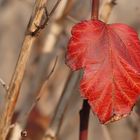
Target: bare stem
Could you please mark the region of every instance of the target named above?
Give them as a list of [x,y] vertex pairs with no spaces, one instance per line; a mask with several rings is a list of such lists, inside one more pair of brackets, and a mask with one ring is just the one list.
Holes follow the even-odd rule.
[[[45,28],[45,26],[42,27],[37,30],[36,27],[37,29],[36,25],[38,25],[40,26],[42,21],[44,17],[44,7],[46,7],[47,0],[36,0],[32,16],[31,17],[29,24],[27,28],[25,37],[23,42],[22,47],[14,73],[12,77],[8,91],[7,96],[5,103],[6,103],[3,110],[2,115],[0,119],[0,140],[5,140],[9,131],[9,129],[11,121],[15,108],[17,101],[19,95],[20,89],[24,75],[27,62],[31,52],[32,45],[34,42],[36,38],[36,36],[35,35],[41,30]],[[33,32],[36,34],[28,34],[28,32],[34,33]],[[49,18],[47,18],[46,22],[48,22]],[[55,5],[55,9],[56,9],[58,5],[58,3],[56,7]],[[53,11],[55,11],[54,9]]]
[[7,93],[9,87],[8,87],[4,81],[0,78],[0,83]]
[[92,11],[91,18],[97,20],[98,20],[99,10],[99,0],[92,0]]
[[58,104],[54,115],[50,125],[46,132],[46,133],[43,139],[41,140],[52,140],[56,139],[56,137],[60,129],[60,128],[64,114],[66,108],[68,104],[70,97],[75,86],[79,78],[79,73],[71,73],[70,71],[67,82],[66,81],[65,89],[64,87],[63,92],[61,96]]
[[52,75],[56,67],[57,63],[58,57],[56,57],[53,67],[49,74],[48,73],[47,78],[46,76],[44,80],[43,80],[41,85],[42,85],[39,89],[37,93],[38,93],[37,97],[36,98],[28,112],[27,111],[26,116],[27,118],[35,106],[39,101],[42,96],[42,92],[41,91],[43,88],[45,86]]
[[30,35],[35,36],[43,29],[44,29],[46,25],[47,25],[50,18],[53,14],[59,5],[62,0],[58,0],[52,9],[50,13],[49,14],[45,6],[42,8],[44,8],[46,17],[43,23],[44,24],[38,25],[36,23],[34,24],[36,28],[33,32],[29,32]]
[[53,16],[52,15],[55,11],[58,6],[62,0],[58,0],[53,8],[50,13],[49,16]]
[[87,140],[88,138],[88,125],[89,119],[90,107],[87,101],[88,100],[84,100],[83,102],[83,106],[81,110],[80,111],[80,131],[79,140]]
[[101,7],[100,20],[101,20],[105,22],[106,23],[107,23],[111,14],[113,7],[117,4],[116,1],[117,0],[108,0],[108,1],[104,3],[102,9]]

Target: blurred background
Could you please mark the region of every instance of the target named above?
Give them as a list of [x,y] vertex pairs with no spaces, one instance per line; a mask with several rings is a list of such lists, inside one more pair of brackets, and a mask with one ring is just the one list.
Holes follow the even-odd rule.
[[[15,113],[13,119],[13,124],[15,124],[13,130],[9,135],[9,140],[41,140],[45,133],[48,133],[50,129],[54,130],[57,135],[56,140],[78,140],[79,136],[79,110],[81,109],[82,101],[79,92],[79,76],[74,76],[70,79],[71,75],[71,71],[65,64],[65,53],[70,33],[71,27],[76,23],[82,20],[90,19],[91,4],[91,0],[62,0],[62,1],[50,21],[46,29],[39,35],[32,48],[32,53],[29,60],[24,79],[17,104]],[[0,0],[0,78],[8,85],[12,76],[19,54],[24,36],[31,14],[35,0]],[[96,116],[92,113],[90,113],[89,129],[89,140],[140,140],[140,101],[139,101],[129,117],[107,125],[100,124]],[[108,23],[117,23],[115,22],[125,23],[135,28],[139,33],[140,29],[140,0],[116,0],[117,5],[112,10]],[[64,96],[65,93],[65,101],[62,105],[62,118],[56,121],[54,119],[57,113],[58,105]],[[0,112],[2,111],[4,103],[4,98],[6,93],[3,87],[0,85]],[[50,11],[57,0],[48,0],[47,10]],[[110,0],[101,0],[101,9],[104,4]],[[59,125],[55,122],[59,121],[61,122]],[[40,100],[35,99],[39,96]],[[20,135],[22,130],[22,136]]]

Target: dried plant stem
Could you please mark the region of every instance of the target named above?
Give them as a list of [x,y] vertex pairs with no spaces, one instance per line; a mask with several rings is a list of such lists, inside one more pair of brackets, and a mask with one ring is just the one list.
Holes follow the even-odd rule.
[[[36,33],[37,35],[39,31],[45,27],[45,24],[41,28],[36,26],[36,25],[41,26],[42,22],[45,12],[44,8],[45,8],[47,1],[48,0],[36,0],[32,16],[31,17],[29,24],[27,28],[25,37],[23,42],[22,47],[18,60],[14,73],[11,80],[7,95],[6,99],[5,103],[6,102],[2,115],[0,119],[0,140],[5,140],[9,131],[9,128],[11,121],[15,108],[16,104],[19,94],[19,92],[23,78],[25,71],[26,65],[31,52],[32,45],[36,38]],[[57,6],[55,4],[55,9],[53,7],[53,12],[51,12],[51,16],[53,13],[59,4],[57,2]],[[45,18],[45,22],[46,24],[48,22],[49,18],[47,18],[47,21]],[[58,0],[59,2],[61,1],[59,0]],[[33,33],[35,34],[32,34]]]
[[[26,121],[27,121],[29,116],[31,112],[35,106],[39,101],[41,97],[43,92],[41,92],[44,87],[48,82],[48,81],[52,75],[56,67],[57,63],[58,57],[56,57],[54,64],[50,72],[43,80],[40,85],[41,85],[37,92],[38,93],[37,96],[29,109],[27,113],[26,111],[26,114],[22,115],[24,114],[20,114],[20,117],[18,119],[21,119],[22,117],[22,121],[20,120],[18,121],[21,123],[16,123],[16,124],[11,135],[11,140],[14,140],[15,137],[18,137],[19,140],[21,137],[21,135],[20,135],[22,132],[26,132],[26,130],[24,130],[25,127],[27,123]],[[17,134],[18,132],[19,134],[18,136]]]
[[107,0],[101,9],[100,19],[105,22],[108,22],[109,18],[113,8],[116,4],[116,0]]
[[[5,140],[9,131],[9,128],[14,111],[19,94],[19,92],[23,78],[27,61],[29,57],[31,50],[32,45],[35,39],[36,38],[30,35],[25,35],[25,36],[22,47],[18,61],[11,81],[10,84],[8,92],[8,95],[6,99],[6,103],[4,108],[3,113],[1,117],[0,124],[0,140]],[[40,8],[41,8],[43,4],[45,7],[45,0],[41,0],[38,2],[36,2],[35,7],[36,7],[35,12],[35,16],[34,14],[32,19],[31,17],[30,23],[27,29],[27,33],[29,31],[34,31],[35,28],[34,23],[41,23],[41,21],[43,17],[43,11],[39,9]],[[38,6],[39,8],[37,8]]]
[[0,78],[0,83],[7,93],[9,87],[8,87],[4,81]]
[[53,16],[52,15],[55,11],[58,6],[62,0],[58,0],[53,8],[50,13],[49,16]]
[[[63,24],[65,16],[66,16],[69,11],[72,5],[72,2],[73,0],[70,1],[67,1],[67,3],[65,1],[61,3],[61,7],[58,8],[59,13],[60,12],[61,16],[58,18],[58,17],[54,17],[57,18],[54,20],[54,23],[51,24],[52,25],[52,27],[50,27],[50,32],[49,35],[52,34],[51,38],[48,38],[46,40],[49,40],[49,42],[46,42],[46,44],[44,45],[44,50],[42,50],[44,54],[48,48],[49,51],[53,51],[54,47],[55,46],[56,42],[58,39],[59,34],[61,34],[63,30],[63,27],[61,27]],[[45,92],[42,92],[45,86],[47,85],[48,81],[53,73],[56,67],[57,64],[58,56],[56,57],[53,67],[50,73],[49,73],[49,75],[46,77],[43,76],[43,78],[41,78],[42,77],[42,73],[46,74],[44,73],[44,68],[46,69],[47,67],[46,67],[46,60],[44,59],[44,57],[42,57],[42,59],[40,60],[41,62],[40,63],[41,65],[39,66],[41,68],[39,69],[38,73],[41,73],[41,75],[37,77],[41,77],[39,78],[40,80],[33,80],[35,83],[33,84],[35,87],[34,90],[31,89],[31,93],[33,92],[33,93],[36,92],[37,93],[37,96],[34,102],[30,105],[31,107],[27,113],[24,113],[25,116],[27,116],[25,117],[26,119],[23,119],[23,114],[20,114],[20,118],[22,118],[21,120],[23,120],[23,122],[22,122],[22,127],[24,128],[23,124],[26,125],[26,123],[25,120],[27,120],[27,118],[31,112],[32,110],[35,106],[37,104],[41,97],[42,97],[42,94]],[[64,5],[66,3],[66,6],[64,8],[61,8],[61,7],[63,7],[62,5]],[[56,5],[58,5],[60,1],[57,1]],[[55,39],[52,39],[52,36],[54,36],[55,37]],[[39,87],[34,85],[39,85]],[[52,11],[55,11],[53,10],[54,8],[53,8]],[[62,9],[59,11],[60,8]],[[62,10],[63,12],[60,12]],[[52,12],[49,15],[51,15]],[[38,84],[35,84],[37,82]],[[28,108],[29,108],[29,105],[28,105]],[[25,110],[27,110],[26,108]],[[58,12],[57,12],[58,15]],[[46,48],[45,48],[46,45]],[[62,23],[60,24],[60,23]],[[52,31],[52,30],[54,30]],[[48,43],[50,43],[48,44]],[[36,88],[38,88],[36,89]],[[30,95],[32,95],[30,94]],[[55,6],[56,7],[56,6]],[[61,24],[62,24],[62,25]],[[56,27],[57,27],[57,28]],[[56,32],[56,33],[55,32]],[[45,60],[45,61],[44,60]],[[45,66],[45,67],[44,66]],[[30,97],[29,97],[30,98]]]
[[[27,122],[26,123],[29,113],[30,115],[31,111],[38,102],[40,99],[43,93],[44,92],[42,92],[44,88],[48,82],[48,81],[50,77],[53,73],[56,66],[57,61],[58,57],[56,59],[54,63],[54,65],[51,71],[48,76],[44,78],[44,76],[42,78],[42,74],[43,75],[45,75],[47,66],[47,64],[50,62],[46,61],[46,55],[45,57],[41,57],[39,64],[39,68],[40,67],[37,72],[39,75],[37,79],[36,78],[34,79],[32,85],[30,86],[35,88],[31,89],[32,90],[28,92],[30,93],[29,95],[25,100],[29,99],[30,101],[30,98],[34,98],[33,93],[37,93],[37,96],[34,102],[28,102],[28,105],[27,103],[25,107],[24,105],[24,111],[22,111],[18,117],[20,124],[16,125],[18,129],[19,134],[22,130],[24,131],[25,126]],[[60,17],[55,16],[55,19],[53,23],[51,24],[49,36],[47,36],[46,40],[49,40],[49,42],[47,41],[42,51],[43,53],[47,53],[51,51],[53,51],[55,45],[57,40],[58,40],[58,36],[63,32],[63,28],[65,28],[62,26],[65,21],[64,20],[65,17],[70,10],[72,5],[72,2],[73,0],[69,1],[62,1],[61,6],[57,8],[58,10],[56,15],[60,15]],[[14,130],[12,135],[13,139],[16,134],[16,131]],[[59,1],[58,0],[56,4],[57,6],[59,2],[60,4],[60,0]],[[50,18],[52,12],[49,15]],[[52,36],[54,36],[54,39],[52,39]],[[66,6],[64,6],[65,4],[66,2]],[[31,108],[28,107],[31,106]],[[53,9],[52,11],[54,11]],[[51,37],[50,35],[51,33]],[[48,59],[48,56],[47,57]],[[23,117],[24,116],[26,117]]]
[[80,111],[80,132],[79,139],[82,140],[87,140],[88,138],[88,125],[89,119],[90,107],[87,101],[88,100],[84,100],[83,102],[83,106],[81,110]]
[[28,112],[27,112],[26,116],[27,118],[35,106],[39,101],[42,96],[43,92],[41,92],[42,90],[48,82],[48,81],[52,75],[56,67],[57,63],[58,57],[56,57],[53,67],[47,77],[45,77],[43,81],[40,83],[42,83],[40,88],[39,89],[37,93],[38,93],[37,97],[36,98]]
[[26,64],[30,53],[32,44],[34,39],[29,36],[27,36],[26,35],[25,40],[23,44],[23,47],[21,51],[20,57],[19,58],[16,69],[12,79],[11,83],[9,87],[8,93],[8,97],[6,99],[6,104],[1,117],[0,124],[0,138],[1,140],[5,140],[6,138],[7,132],[8,134],[9,127],[14,110],[17,100],[19,93],[20,88],[23,77]]
[[112,140],[108,129],[106,125],[102,125],[101,127],[103,132],[103,137],[104,135],[105,140]]
[[62,22],[64,18],[65,19],[68,15],[71,10],[74,3],[74,0],[69,0],[71,1],[67,1],[66,5],[62,14],[59,20],[60,22],[62,19]]
[[52,140],[56,139],[56,137],[60,129],[61,124],[65,110],[68,104],[68,102],[72,92],[72,88],[73,90],[79,78],[79,74],[77,73],[70,73],[66,84],[62,94],[59,101],[58,105],[55,112],[54,116],[48,129],[46,132],[44,137],[43,140]]

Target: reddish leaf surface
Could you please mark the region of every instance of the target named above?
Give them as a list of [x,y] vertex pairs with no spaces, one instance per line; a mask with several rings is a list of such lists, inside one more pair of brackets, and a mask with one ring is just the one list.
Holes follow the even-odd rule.
[[72,70],[84,69],[84,74],[80,86],[82,96],[87,99],[92,109],[97,115],[101,122],[101,123],[105,123],[117,120],[128,115],[134,105],[140,94],[140,42],[137,33],[130,27],[126,25],[122,24],[106,24],[98,20],[91,20],[89,21],[84,21],[74,26],[72,30],[72,36],[69,42],[67,51],[66,62]]

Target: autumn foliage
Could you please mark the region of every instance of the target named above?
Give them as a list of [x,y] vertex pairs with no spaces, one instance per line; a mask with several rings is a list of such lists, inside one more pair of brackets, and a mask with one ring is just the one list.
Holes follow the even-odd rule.
[[83,21],[75,25],[72,30],[72,36],[69,42],[67,51],[66,62],[71,69],[75,71],[76,70],[83,69],[84,71],[83,77],[80,84],[81,95],[86,99],[87,99],[94,113],[96,113],[101,123],[106,123],[112,121],[114,121],[126,116],[130,113],[140,94],[140,42],[137,34],[134,29],[124,24],[105,24],[104,22],[97,20],[91,20],[87,21]]

